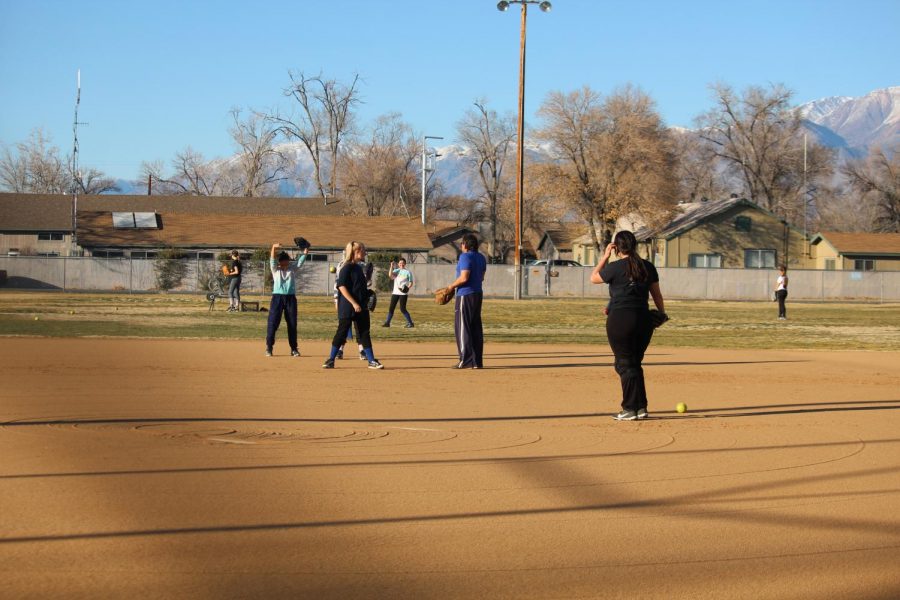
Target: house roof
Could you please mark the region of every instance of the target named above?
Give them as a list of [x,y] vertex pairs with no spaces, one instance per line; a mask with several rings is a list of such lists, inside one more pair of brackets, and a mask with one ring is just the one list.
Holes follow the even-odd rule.
[[160,229],[114,229],[111,211],[83,211],[79,210],[77,233],[79,244],[86,247],[163,247],[170,246],[195,248],[270,247],[275,241],[287,247],[293,246],[293,237],[302,236],[309,240],[314,249],[327,250],[343,249],[350,240],[360,240],[373,249],[399,249],[411,251],[429,251],[432,245],[422,225],[416,220],[403,217],[374,217],[317,215],[312,216],[241,214],[210,214],[167,212],[157,212]]
[[172,213],[254,215],[326,215],[339,216],[349,213],[349,205],[341,199],[305,198],[261,197],[248,198],[242,197],[188,196],[184,195],[172,196],[160,195],[156,196],[136,195],[95,195],[79,197],[79,211],[122,211]]
[[641,228],[634,233],[638,241],[646,241],[652,238],[659,238],[670,239],[687,231],[701,224],[711,218],[739,206],[749,206],[767,212],[763,208],[744,198],[729,198],[717,201],[687,203],[678,205],[679,214],[665,225],[659,228]]
[[430,223],[428,227],[428,235],[432,243],[435,248],[442,245],[458,240],[468,233],[477,233],[476,230],[466,225],[450,222],[439,221]]
[[585,233],[586,225],[580,225],[576,226],[555,225],[549,226],[545,229],[538,246],[543,244],[545,238],[549,238],[553,245],[557,248],[571,249],[573,242]]
[[[349,213],[347,203],[339,199],[329,199],[327,203],[321,198],[255,198],[233,197],[113,195],[85,195],[78,198],[79,219],[83,212],[139,212],[250,215],[324,215],[339,216]],[[60,194],[36,194],[0,193],[0,231],[72,231],[73,196]]]
[[824,240],[836,249],[841,255],[900,255],[900,233],[856,233],[834,232],[820,232],[812,239],[811,244],[815,245]]
[[72,201],[71,196],[50,194],[34,194],[0,193],[0,231],[58,231],[71,232],[73,228]]

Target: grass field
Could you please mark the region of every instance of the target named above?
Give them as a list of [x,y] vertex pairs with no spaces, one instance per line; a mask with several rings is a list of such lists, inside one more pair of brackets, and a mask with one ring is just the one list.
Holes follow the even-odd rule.
[[[743,302],[668,301],[666,308],[673,320],[655,333],[654,344],[676,347],[767,349],[900,350],[900,304],[850,304],[788,303],[789,321],[777,321],[775,303]],[[35,293],[1,293],[0,298],[0,336],[193,338],[202,339],[263,339],[267,313],[226,313],[226,303],[217,301],[215,311],[208,312],[208,303],[202,296]],[[489,298],[484,305],[485,332],[488,342],[575,343],[606,344],[601,301],[578,299],[528,300],[520,302]],[[412,341],[452,341],[452,306],[437,306],[428,298],[412,298],[408,306],[417,324],[415,329],[404,329],[401,314],[395,314],[394,328],[379,327],[386,313],[387,296],[381,296],[382,303],[373,315],[373,332],[376,339]],[[335,326],[334,308],[330,297],[300,297],[300,339],[323,340],[332,337]],[[268,297],[244,297],[267,307]]]

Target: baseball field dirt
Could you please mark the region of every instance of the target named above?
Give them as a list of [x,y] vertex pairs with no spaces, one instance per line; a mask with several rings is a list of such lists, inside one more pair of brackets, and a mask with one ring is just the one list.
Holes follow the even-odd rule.
[[356,358],[340,361],[334,371],[321,369],[328,342],[301,342],[302,358],[290,358],[281,339],[269,359],[258,341],[6,338],[0,344],[0,597],[275,598],[783,598],[873,599],[900,598],[900,352],[688,349],[651,346],[645,364],[652,418],[639,422],[615,422],[620,390],[608,346],[487,344],[484,370],[453,371],[454,347],[449,343],[376,343],[385,371],[370,371]]

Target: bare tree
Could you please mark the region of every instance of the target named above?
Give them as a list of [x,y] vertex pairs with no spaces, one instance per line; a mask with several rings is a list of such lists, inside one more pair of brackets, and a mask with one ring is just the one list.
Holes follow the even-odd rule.
[[239,151],[236,162],[238,184],[241,188],[241,196],[250,197],[276,195],[279,182],[287,180],[292,164],[290,158],[276,147],[275,142],[278,132],[277,126],[260,114],[251,111],[249,115],[242,119],[240,109],[234,107],[231,111],[233,122],[229,132]]
[[75,190],[83,194],[95,194],[118,190],[115,181],[93,167],[77,175],[72,172],[72,163],[69,157],[61,158],[59,149],[51,144],[50,138],[45,136],[41,129],[34,129],[27,140],[16,144],[14,150],[4,145],[0,159],[0,187],[14,192],[25,193],[66,194]]
[[[329,190],[332,196],[336,195],[338,176],[338,158],[343,140],[352,131],[353,119],[352,109],[359,101],[359,76],[355,75],[349,86],[334,80],[324,79],[321,74],[309,78],[302,72],[288,72],[292,84],[284,90],[284,95],[295,99],[302,110],[299,117],[284,117],[276,113],[268,117],[278,126],[278,130],[289,140],[298,139],[310,154],[314,167],[314,179],[320,194],[325,195]],[[325,156],[329,158],[330,176],[329,181],[325,181]]]
[[[792,92],[781,85],[774,85],[767,89],[756,86],[748,87],[740,96],[727,84],[717,84],[712,86],[716,107],[696,119],[707,150],[709,160],[723,161],[727,171],[741,183],[743,190],[752,201],[794,222],[802,219],[804,209],[802,120],[799,111],[790,105]],[[833,154],[823,146],[813,143],[808,148],[807,181],[826,181],[832,173]]]
[[816,190],[815,213],[810,215],[812,219],[809,231],[833,231],[850,232],[873,231],[877,215],[876,207],[871,202],[866,202],[860,198],[853,198],[853,193],[845,189],[835,189],[828,188]]
[[177,153],[171,164],[173,171],[172,175],[164,175],[163,166],[159,161],[142,164],[142,179],[152,178],[154,184],[152,189],[155,194],[212,196],[230,196],[237,195],[237,189],[226,173],[222,165],[208,162],[204,159],[203,155],[189,147]]
[[554,155],[554,162],[540,167],[538,178],[547,193],[567,198],[588,224],[593,243],[598,250],[611,237],[618,217],[637,212],[647,221],[659,220],[666,215],[674,203],[677,187],[675,172],[675,157],[670,137],[657,112],[653,101],[647,94],[630,86],[618,90],[602,101],[598,93],[586,86],[571,93],[554,92],[548,95],[538,112],[544,123],[537,137],[549,143]]
[[680,189],[679,193],[681,197],[695,202],[704,199],[713,200],[726,197],[730,191],[727,180],[718,162],[709,160],[708,151],[705,147],[706,142],[702,140],[692,131],[671,131],[675,154],[677,158],[676,171]]
[[456,126],[457,140],[472,150],[468,162],[477,175],[481,190],[479,202],[486,210],[486,218],[490,227],[488,246],[491,257],[495,260],[500,260],[505,254],[507,248],[500,248],[501,244],[508,245],[511,235],[499,231],[507,220],[502,219],[501,203],[510,191],[509,177],[504,177],[504,169],[509,159],[515,158],[516,125],[512,115],[501,116],[495,111],[488,108],[485,100],[476,100]]
[[342,167],[341,188],[354,213],[372,216],[382,215],[389,210],[396,212],[401,201],[407,201],[401,196],[417,188],[415,166],[419,148],[415,137],[409,125],[403,122],[400,113],[390,113],[377,118],[367,138],[358,140],[350,144],[347,152],[342,153],[340,159]]
[[79,193],[90,195],[97,195],[109,192],[119,191],[119,188],[114,179],[108,177],[102,172],[93,168],[88,168],[87,170],[80,173],[76,179],[79,189]]
[[859,196],[854,204],[869,207],[873,210],[871,228],[875,232],[900,233],[900,148],[895,149],[890,157],[883,149],[879,148],[869,154],[868,158],[846,162],[841,172],[847,178],[850,188]]
[[28,139],[15,145],[15,152],[5,145],[0,162],[0,181],[6,190],[22,193],[64,194],[72,191],[72,179],[65,160],[60,157],[58,148],[50,144],[50,139],[45,136],[42,129],[34,129]]

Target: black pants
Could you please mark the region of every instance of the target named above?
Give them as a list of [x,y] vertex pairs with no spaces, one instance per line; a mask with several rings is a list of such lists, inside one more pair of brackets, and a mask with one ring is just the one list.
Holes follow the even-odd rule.
[[280,325],[283,313],[287,328],[289,344],[292,350],[298,350],[297,333],[297,300],[295,295],[273,294],[271,299],[268,317],[266,344],[269,350],[273,347],[275,339],[275,335]]
[[778,308],[779,312],[778,316],[781,317],[786,318],[786,310],[785,303],[787,295],[787,289],[777,290],[775,294],[778,302]]
[[240,309],[240,290],[242,279],[240,276],[234,276],[229,279],[228,293],[230,301],[230,305]]
[[392,294],[388,313],[386,319],[386,323],[390,323],[393,317],[394,312],[397,305],[399,303],[400,310],[408,323],[412,324],[412,320],[410,315],[406,308],[408,296],[406,295]]
[[615,370],[620,376],[623,395],[622,405],[623,410],[635,411],[647,408],[647,400],[642,363],[643,357],[652,337],[653,329],[647,309],[631,309],[613,308],[608,315],[606,326],[608,340],[615,357]]
[[365,349],[372,349],[370,333],[370,316],[368,311],[364,308],[361,312],[355,313],[353,317],[347,318],[339,318],[339,322],[337,330],[332,342],[333,347],[341,348],[347,340],[347,336],[351,326],[356,325],[357,333],[357,341]]
[[457,295],[455,299],[455,315],[454,328],[460,362],[462,367],[483,367],[483,345],[484,341],[482,319],[481,313],[483,297],[483,293],[475,293],[462,296]]

